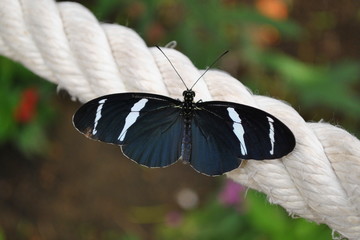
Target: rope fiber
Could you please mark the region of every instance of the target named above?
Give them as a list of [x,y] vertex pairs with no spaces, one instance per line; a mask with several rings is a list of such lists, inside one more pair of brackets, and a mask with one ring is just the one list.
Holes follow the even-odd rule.
[[[148,92],[180,98],[184,87],[176,74],[159,50],[154,47],[148,48],[136,32],[126,27],[113,24],[100,24],[91,12],[80,4],[72,2],[56,2],[52,0],[0,0],[0,54],[21,63],[34,73],[68,91],[73,98],[83,102],[102,95],[130,91]],[[201,99],[205,101],[213,99],[230,101],[254,106],[270,113],[285,123],[294,133],[297,144],[294,151],[282,159],[269,161],[248,161],[245,166],[231,171],[227,176],[248,187],[265,193],[271,203],[280,205],[286,209],[290,215],[304,218],[314,222],[326,224],[335,231],[350,239],[360,239],[360,141],[344,130],[326,123],[308,123],[290,106],[278,100],[253,94],[236,79],[224,72],[216,70],[210,70],[194,87],[197,94],[195,101]],[[201,73],[186,56],[171,48],[162,48],[181,74],[187,86],[191,86],[193,82]]]

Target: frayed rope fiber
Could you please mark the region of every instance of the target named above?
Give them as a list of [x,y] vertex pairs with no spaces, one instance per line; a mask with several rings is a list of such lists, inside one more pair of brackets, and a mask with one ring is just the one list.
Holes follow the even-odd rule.
[[[138,91],[155,93],[180,98],[184,87],[167,61],[156,48],[148,48],[136,32],[126,27],[113,24],[100,24],[91,12],[80,4],[69,2],[56,3],[52,0],[0,0],[0,54],[21,63],[36,74],[58,85],[58,87],[67,90],[74,98],[83,102],[102,95],[130,91]],[[197,98],[205,101],[213,99],[230,101],[250,105],[266,111],[283,121],[294,133],[297,143],[295,150],[283,159],[268,161],[248,161],[245,166],[232,171],[227,176],[244,185],[265,193],[271,203],[278,204],[285,208],[291,215],[302,217],[314,222],[326,224],[341,235],[350,239],[360,239],[360,141],[344,130],[326,123],[306,123],[295,110],[283,102],[267,97],[252,94],[246,87],[225,72],[210,70],[194,88]],[[200,73],[186,56],[175,50],[168,48],[163,49],[185,80],[193,81]],[[185,82],[190,86],[192,82]]]

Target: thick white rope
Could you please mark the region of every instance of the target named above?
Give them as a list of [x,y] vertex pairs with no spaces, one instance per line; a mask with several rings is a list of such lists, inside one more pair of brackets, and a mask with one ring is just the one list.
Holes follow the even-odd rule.
[[[132,30],[123,26],[112,24],[100,24],[89,10],[76,3],[68,2],[57,3],[52,0],[0,0],[0,54],[21,63],[35,73],[65,89],[74,97],[83,102],[104,94],[129,91],[139,91],[156,93],[180,98],[184,87],[169,64],[157,49],[147,47],[139,35]],[[266,193],[271,202],[282,206],[292,215],[302,217],[318,223],[325,223],[335,231],[350,239],[360,239],[360,141],[346,131],[325,123],[306,123],[295,110],[283,102],[267,97],[254,95],[237,80],[224,72],[212,70],[194,88],[197,98],[205,101],[212,99],[232,101],[257,107],[269,112],[280,119],[294,132],[297,142],[296,148],[292,153],[280,160],[266,161],[248,161],[246,165],[227,174],[227,176],[249,187]],[[200,74],[187,57],[172,49],[163,49],[189,86]]]

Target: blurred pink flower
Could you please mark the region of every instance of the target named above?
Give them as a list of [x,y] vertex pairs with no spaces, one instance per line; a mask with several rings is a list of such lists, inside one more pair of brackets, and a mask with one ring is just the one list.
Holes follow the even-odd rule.
[[183,217],[181,212],[177,211],[171,211],[167,213],[165,217],[165,221],[166,225],[170,226],[171,227],[176,227],[180,225],[182,221]]
[[227,179],[222,190],[221,191],[218,196],[219,202],[226,206],[238,206],[242,201],[243,197],[242,193],[246,190],[246,188],[240,184],[239,184],[232,180],[228,179]]

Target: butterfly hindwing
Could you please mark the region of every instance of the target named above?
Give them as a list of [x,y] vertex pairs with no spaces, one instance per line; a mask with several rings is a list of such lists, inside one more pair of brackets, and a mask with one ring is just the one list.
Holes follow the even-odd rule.
[[139,93],[124,93],[104,96],[93,100],[83,105],[75,114],[73,120],[74,124],[77,129],[88,137],[105,142],[122,145],[122,149],[125,155],[140,164],[152,167],[161,167],[169,165],[176,161],[180,156],[181,141],[183,124],[180,114],[181,110],[178,106],[182,103],[177,100],[163,96],[153,94]]
[[207,111],[194,111],[194,114],[192,128],[192,150],[190,163],[196,170],[202,173],[213,176],[216,175],[220,175],[236,168],[240,165],[241,160],[238,159],[239,151],[237,143],[237,140],[232,132],[224,123],[222,118]]
[[217,144],[219,144],[219,148],[235,148],[231,151],[238,157],[242,159],[252,159],[259,160],[280,158],[292,151],[295,146],[295,139],[293,134],[288,127],[279,120],[270,114],[259,109],[250,106],[228,102],[214,101],[209,102],[203,102],[197,104],[198,109],[196,115],[200,112],[207,112],[209,116],[218,121],[217,125],[211,126],[209,122],[213,122],[213,120],[207,121],[202,120],[204,117],[197,117],[198,126],[205,132],[216,134]]
[[147,112],[139,117],[133,127],[128,129],[122,149],[126,156],[142,165],[150,167],[162,167],[167,166],[175,162],[180,158],[181,152],[181,142],[183,131],[183,121],[180,115],[180,109],[168,107]]

